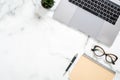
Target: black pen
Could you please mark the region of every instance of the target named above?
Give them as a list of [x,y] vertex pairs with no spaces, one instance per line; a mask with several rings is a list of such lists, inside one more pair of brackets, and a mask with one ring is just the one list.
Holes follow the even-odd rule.
[[70,63],[66,69],[64,74],[62,75],[64,76],[71,66],[74,62],[78,55],[77,53],[72,59]]

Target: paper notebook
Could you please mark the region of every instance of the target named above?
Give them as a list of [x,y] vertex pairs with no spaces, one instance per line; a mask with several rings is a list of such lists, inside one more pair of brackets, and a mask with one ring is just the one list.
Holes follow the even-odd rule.
[[85,55],[82,55],[74,67],[69,76],[69,80],[113,80],[114,76],[115,76],[115,72],[107,68],[100,64],[96,61],[94,60],[90,57],[84,54]]

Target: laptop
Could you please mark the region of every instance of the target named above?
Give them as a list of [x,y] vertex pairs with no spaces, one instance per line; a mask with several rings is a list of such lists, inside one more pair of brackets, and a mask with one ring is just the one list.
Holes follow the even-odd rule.
[[54,13],[53,18],[65,24],[70,27],[80,31],[92,37],[98,41],[99,41],[107,45],[107,46],[111,46],[113,43],[120,29],[120,16],[119,18],[120,12],[120,0],[61,0]]

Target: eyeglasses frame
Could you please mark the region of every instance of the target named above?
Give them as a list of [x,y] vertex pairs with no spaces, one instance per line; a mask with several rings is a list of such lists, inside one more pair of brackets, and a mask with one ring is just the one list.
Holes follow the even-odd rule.
[[[97,57],[101,57],[105,55],[105,59],[108,63],[112,63],[114,66],[116,61],[117,61],[118,57],[115,55],[110,53],[106,53],[104,49],[101,47],[97,45],[95,45],[93,49],[90,49],[93,51],[94,55],[99,56]],[[102,55],[98,55],[94,52],[96,51],[100,51],[100,49],[103,51],[103,54]],[[110,57],[111,61],[111,62],[107,60],[108,55]],[[113,59],[110,55],[114,56],[115,58],[115,60],[113,60]],[[101,48],[99,49],[95,49],[98,48],[96,47]]]

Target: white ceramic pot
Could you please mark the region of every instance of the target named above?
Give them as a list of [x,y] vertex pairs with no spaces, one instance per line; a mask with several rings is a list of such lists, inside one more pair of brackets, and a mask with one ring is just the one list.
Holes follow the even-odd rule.
[[33,0],[33,3],[35,7],[35,16],[39,17],[37,18],[44,17],[46,15],[49,10],[50,9],[44,9],[46,8],[42,7],[41,2],[41,0]]

